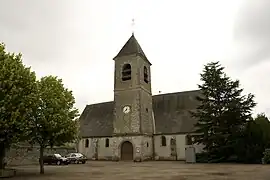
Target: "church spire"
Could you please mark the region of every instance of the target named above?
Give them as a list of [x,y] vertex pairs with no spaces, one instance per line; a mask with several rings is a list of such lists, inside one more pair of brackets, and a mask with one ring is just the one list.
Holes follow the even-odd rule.
[[[128,41],[125,44],[119,52],[113,59],[116,60],[117,58],[129,55],[138,55],[142,57],[144,59],[151,65],[151,64],[148,60],[140,45],[139,44],[134,35],[134,30],[132,30],[132,34]],[[132,25],[134,26],[134,18],[132,21]]]
[[138,42],[135,37],[134,34],[132,34],[128,41],[125,44],[120,51],[113,59],[115,60],[117,58],[129,55],[138,55],[145,59],[147,61],[151,64],[148,60],[146,56]]

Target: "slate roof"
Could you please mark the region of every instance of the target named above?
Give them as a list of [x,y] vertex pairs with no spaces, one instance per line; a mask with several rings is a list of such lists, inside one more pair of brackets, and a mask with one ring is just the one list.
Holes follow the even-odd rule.
[[114,102],[112,101],[110,102],[101,103],[97,104],[87,105],[84,110],[80,117],[80,133],[82,137],[99,136],[111,136],[113,132],[113,116]]
[[[188,91],[175,93],[163,94],[153,96],[153,107],[155,122],[156,134],[164,134],[183,133],[187,133],[192,131],[196,122],[196,120],[190,117],[189,110],[195,110],[198,104],[196,98],[199,94],[199,89],[194,91]],[[112,136],[113,130],[113,116],[114,102],[113,101],[109,102],[101,103],[97,104],[87,105],[82,114],[80,118],[80,132],[82,137],[93,137],[108,136]]]
[[133,33],[132,35],[122,48],[118,54],[112,59],[116,60],[115,59],[120,57],[134,54],[136,55],[140,55],[142,57],[151,64],[148,60],[140,45],[136,39]]

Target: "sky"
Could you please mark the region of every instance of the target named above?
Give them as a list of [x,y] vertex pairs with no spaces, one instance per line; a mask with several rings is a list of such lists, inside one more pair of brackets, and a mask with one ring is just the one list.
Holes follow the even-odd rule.
[[[256,106],[254,113],[264,112],[270,117],[270,82],[266,80],[270,75],[270,0],[264,0],[136,0],[38,0],[0,0],[0,42],[4,42],[8,51],[19,53],[23,53],[23,61],[27,66],[31,66],[38,76],[54,75],[62,78],[66,87],[72,90],[76,100],[76,107],[82,112],[86,105],[113,100],[114,70],[114,62],[112,58],[119,52],[134,30],[135,36],[151,63],[152,83],[152,94],[177,92],[197,89],[197,84],[200,84],[200,74],[204,65],[212,61],[219,61],[225,68],[225,72],[234,80],[239,79],[245,94],[251,93],[255,95]],[[132,27],[132,19],[135,19],[135,25]]]

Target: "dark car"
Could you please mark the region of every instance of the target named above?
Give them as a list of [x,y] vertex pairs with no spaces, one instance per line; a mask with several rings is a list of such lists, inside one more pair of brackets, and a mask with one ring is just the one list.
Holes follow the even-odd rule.
[[80,163],[85,164],[87,160],[87,157],[84,155],[80,153],[72,153],[68,154],[67,156],[65,156],[70,162],[71,163],[79,164]]
[[64,165],[68,165],[70,163],[68,159],[64,157],[63,157],[59,154],[53,154],[49,155],[43,156],[43,164],[50,164],[48,165],[52,164],[61,165],[63,164]]

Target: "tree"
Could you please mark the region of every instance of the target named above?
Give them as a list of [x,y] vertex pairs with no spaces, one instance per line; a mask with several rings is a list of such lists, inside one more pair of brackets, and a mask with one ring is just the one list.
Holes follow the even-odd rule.
[[239,80],[233,81],[224,73],[224,67],[221,66],[219,62],[211,62],[204,66],[203,72],[201,74],[202,85],[198,85],[202,95],[196,99],[200,102],[200,104],[195,112],[191,112],[191,115],[198,120],[195,126],[194,136],[194,143],[204,144],[209,160],[218,161],[222,161],[227,159],[234,154],[235,146],[237,142],[237,138],[242,133],[247,122],[250,120],[252,108],[256,105],[254,101],[254,95],[250,94],[246,96],[241,94],[243,89],[239,88]]
[[254,119],[255,123],[259,126],[259,128],[262,133],[262,137],[261,141],[263,141],[265,145],[265,149],[266,148],[270,147],[270,123],[268,117],[264,114],[266,113],[259,113],[261,114],[257,114],[256,118]]
[[31,119],[31,137],[30,141],[32,144],[37,143],[40,147],[40,173],[44,175],[43,156],[44,149],[48,146],[61,145],[65,143],[74,141],[77,137],[78,133],[78,124],[75,119],[78,115],[78,110],[74,106],[75,100],[72,94],[72,92],[65,88],[62,82],[62,80],[52,76],[42,77],[37,83],[38,91],[36,99],[38,105],[35,111],[34,115]]
[[36,91],[36,83],[35,85],[36,78],[35,74],[30,68],[25,66],[22,62],[22,58],[21,54],[16,55],[6,52],[4,44],[0,44],[0,169],[4,169],[4,160],[6,152],[11,146],[14,143],[24,140],[24,137],[27,137],[28,131],[28,122],[29,116],[35,106],[35,102],[34,99]]
[[264,152],[266,148],[269,148],[270,136],[270,123],[268,119],[264,113],[260,113],[262,114],[258,114],[254,120],[248,122],[244,132],[241,137],[240,137],[236,147],[237,160],[240,162],[249,163],[261,163],[261,160],[263,156],[263,152]]
[[246,163],[256,163],[260,162],[263,155],[264,148],[264,144],[262,140],[262,136],[263,136],[259,126],[254,120],[247,122],[245,129],[242,134],[239,135],[238,140],[235,147],[235,159],[237,162]]

